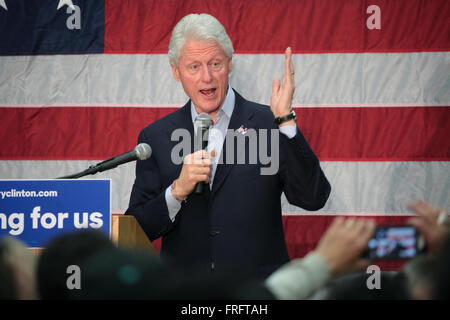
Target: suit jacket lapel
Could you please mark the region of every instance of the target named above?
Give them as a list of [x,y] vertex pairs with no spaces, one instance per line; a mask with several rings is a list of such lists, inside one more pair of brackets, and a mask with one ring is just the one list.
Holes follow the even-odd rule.
[[[179,143],[184,143],[180,146],[182,146],[186,143],[183,139],[186,137],[190,139],[190,147],[187,151],[183,148],[183,154],[179,155],[177,153],[176,157],[181,156],[183,160],[185,156],[193,152],[194,148],[194,143],[193,139],[194,133],[190,109],[190,99],[185,105],[178,110],[174,112],[170,122],[168,124],[166,133],[169,144],[169,155],[171,171],[169,179],[172,181],[178,177],[181,171],[182,163],[175,163],[174,159],[172,159],[172,153],[174,149]],[[188,133],[187,137],[184,134],[182,138],[178,137],[173,137],[180,140],[171,141],[172,136],[173,132],[178,129],[181,129],[185,131],[185,134]]]
[[[230,121],[228,128],[230,130],[237,131],[241,126],[244,128],[255,128],[255,122],[251,120],[253,114],[245,105],[246,100],[235,91],[235,105]],[[236,163],[226,164],[226,152],[227,154],[226,146],[228,137],[226,136],[223,146],[222,151],[222,155],[220,155],[222,160],[218,165],[216,171],[211,192],[211,197],[217,192],[224,182],[232,169],[235,167]],[[234,159],[239,159],[239,154],[245,151],[245,147],[241,149],[237,149]],[[245,139],[245,146],[248,144],[248,139]]]
[[[191,146],[188,154],[193,152],[194,152],[194,130],[191,115],[190,105],[191,105],[190,99],[186,104],[175,113],[171,120],[171,122],[167,129],[167,131],[170,141],[174,131],[178,129],[182,129],[189,133],[189,137]],[[176,141],[171,141],[172,145],[171,152],[177,144],[183,142],[181,141],[174,140]],[[184,154],[183,157],[187,155],[187,154]]]

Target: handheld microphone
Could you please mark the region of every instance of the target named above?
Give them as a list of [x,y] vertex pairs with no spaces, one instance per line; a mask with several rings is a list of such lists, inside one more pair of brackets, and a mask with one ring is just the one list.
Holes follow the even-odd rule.
[[[195,124],[197,129],[197,133],[195,143],[195,151],[206,149],[208,145],[208,133],[209,129],[213,122],[211,116],[206,113],[202,113],[195,119]],[[194,191],[195,194],[202,194],[206,183],[204,182],[200,182],[196,184]]]
[[131,161],[138,160],[143,160],[148,159],[151,155],[152,151],[150,146],[146,143],[142,143],[137,145],[134,149],[119,156],[108,159],[90,167],[84,171],[79,173],[67,176],[58,178],[59,179],[68,179],[79,178],[86,175],[90,175],[105,171],[116,167],[120,165]]

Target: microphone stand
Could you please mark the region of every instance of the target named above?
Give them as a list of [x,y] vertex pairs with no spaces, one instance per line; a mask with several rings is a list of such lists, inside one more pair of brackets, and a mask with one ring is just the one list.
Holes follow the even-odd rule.
[[[77,179],[84,176],[88,175],[92,175],[97,173],[98,172],[105,171],[103,170],[95,170],[97,166],[101,165],[101,164],[115,158],[111,158],[95,165],[92,165],[87,169],[81,172],[66,176],[55,178],[58,179]],[[112,167],[108,169],[111,169],[115,167]]]
[[66,176],[55,178],[58,179],[77,179],[84,176],[88,174],[89,173],[85,173],[85,171],[82,172]]
[[151,155],[151,149],[149,145],[145,143],[140,143],[136,148],[119,156],[108,159],[94,165],[92,165],[87,169],[83,171],[78,173],[57,178],[58,179],[76,179],[82,177],[86,175],[91,175],[108,170],[115,168],[120,165],[131,161],[138,160],[143,160],[148,159]]

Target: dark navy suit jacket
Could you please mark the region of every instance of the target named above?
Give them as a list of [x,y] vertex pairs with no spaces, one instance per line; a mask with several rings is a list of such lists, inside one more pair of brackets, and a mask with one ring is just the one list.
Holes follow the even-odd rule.
[[[264,166],[259,160],[257,164],[241,164],[233,163],[218,164],[211,192],[208,187],[203,195],[190,195],[177,214],[174,223],[169,217],[165,196],[165,190],[179,176],[182,166],[171,161],[171,150],[179,141],[171,141],[172,132],[176,129],[183,128],[194,134],[189,101],[185,106],[156,121],[141,131],[138,141],[148,143],[152,149],[152,157],[146,160],[136,162],[136,177],[131,194],[129,207],[126,213],[135,217],[151,240],[162,237],[161,255],[172,260],[180,266],[196,266],[207,269],[229,266],[250,272],[256,276],[265,277],[289,260],[283,229],[280,197],[283,190],[290,203],[308,210],[317,210],[323,207],[327,200],[330,192],[330,185],[321,169],[317,158],[312,151],[298,128],[296,136],[290,140],[283,134],[279,133],[279,169],[276,175],[260,175],[260,169]],[[269,107],[248,101],[236,92],[235,107],[230,120],[229,129],[235,130],[241,127],[249,129],[278,129],[274,122],[274,117]],[[241,152],[249,152],[249,139],[246,139],[244,150],[235,144],[234,157],[242,156]],[[222,152],[226,155],[227,151],[225,144]],[[270,150],[270,132],[267,141]]]

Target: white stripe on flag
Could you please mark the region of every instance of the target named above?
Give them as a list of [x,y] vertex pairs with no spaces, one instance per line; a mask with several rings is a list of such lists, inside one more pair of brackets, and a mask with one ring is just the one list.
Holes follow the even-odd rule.
[[[282,209],[285,214],[306,215],[324,215],[338,213],[344,214],[363,213],[386,214],[403,214],[408,212],[406,204],[411,201],[418,199],[422,199],[441,207],[450,208],[450,198],[447,193],[450,188],[450,162],[321,162],[322,167],[332,186],[332,192],[330,198],[324,208],[316,212],[305,211],[288,203],[283,194],[282,203]],[[54,178],[82,171],[98,161],[0,161],[1,179],[43,179]],[[128,163],[115,169],[97,174],[86,178],[99,179],[112,179],[112,212],[124,212],[128,206],[129,197],[135,174],[135,163]]]
[[[187,98],[180,84],[173,79],[166,54],[147,54],[117,55],[101,54],[95,55],[17,56],[0,56],[0,79],[8,79],[0,85],[0,106],[41,106],[78,105],[171,106],[179,106],[186,102]],[[413,53],[316,54],[296,54],[293,59],[296,70],[296,89],[293,104],[301,106],[334,105],[412,105],[450,106],[450,52],[418,52]],[[233,61],[233,71],[230,78],[231,85],[248,99],[257,102],[267,104],[270,99],[272,80],[283,75],[284,56],[279,54],[236,54]],[[44,75],[47,81],[41,81]]]

